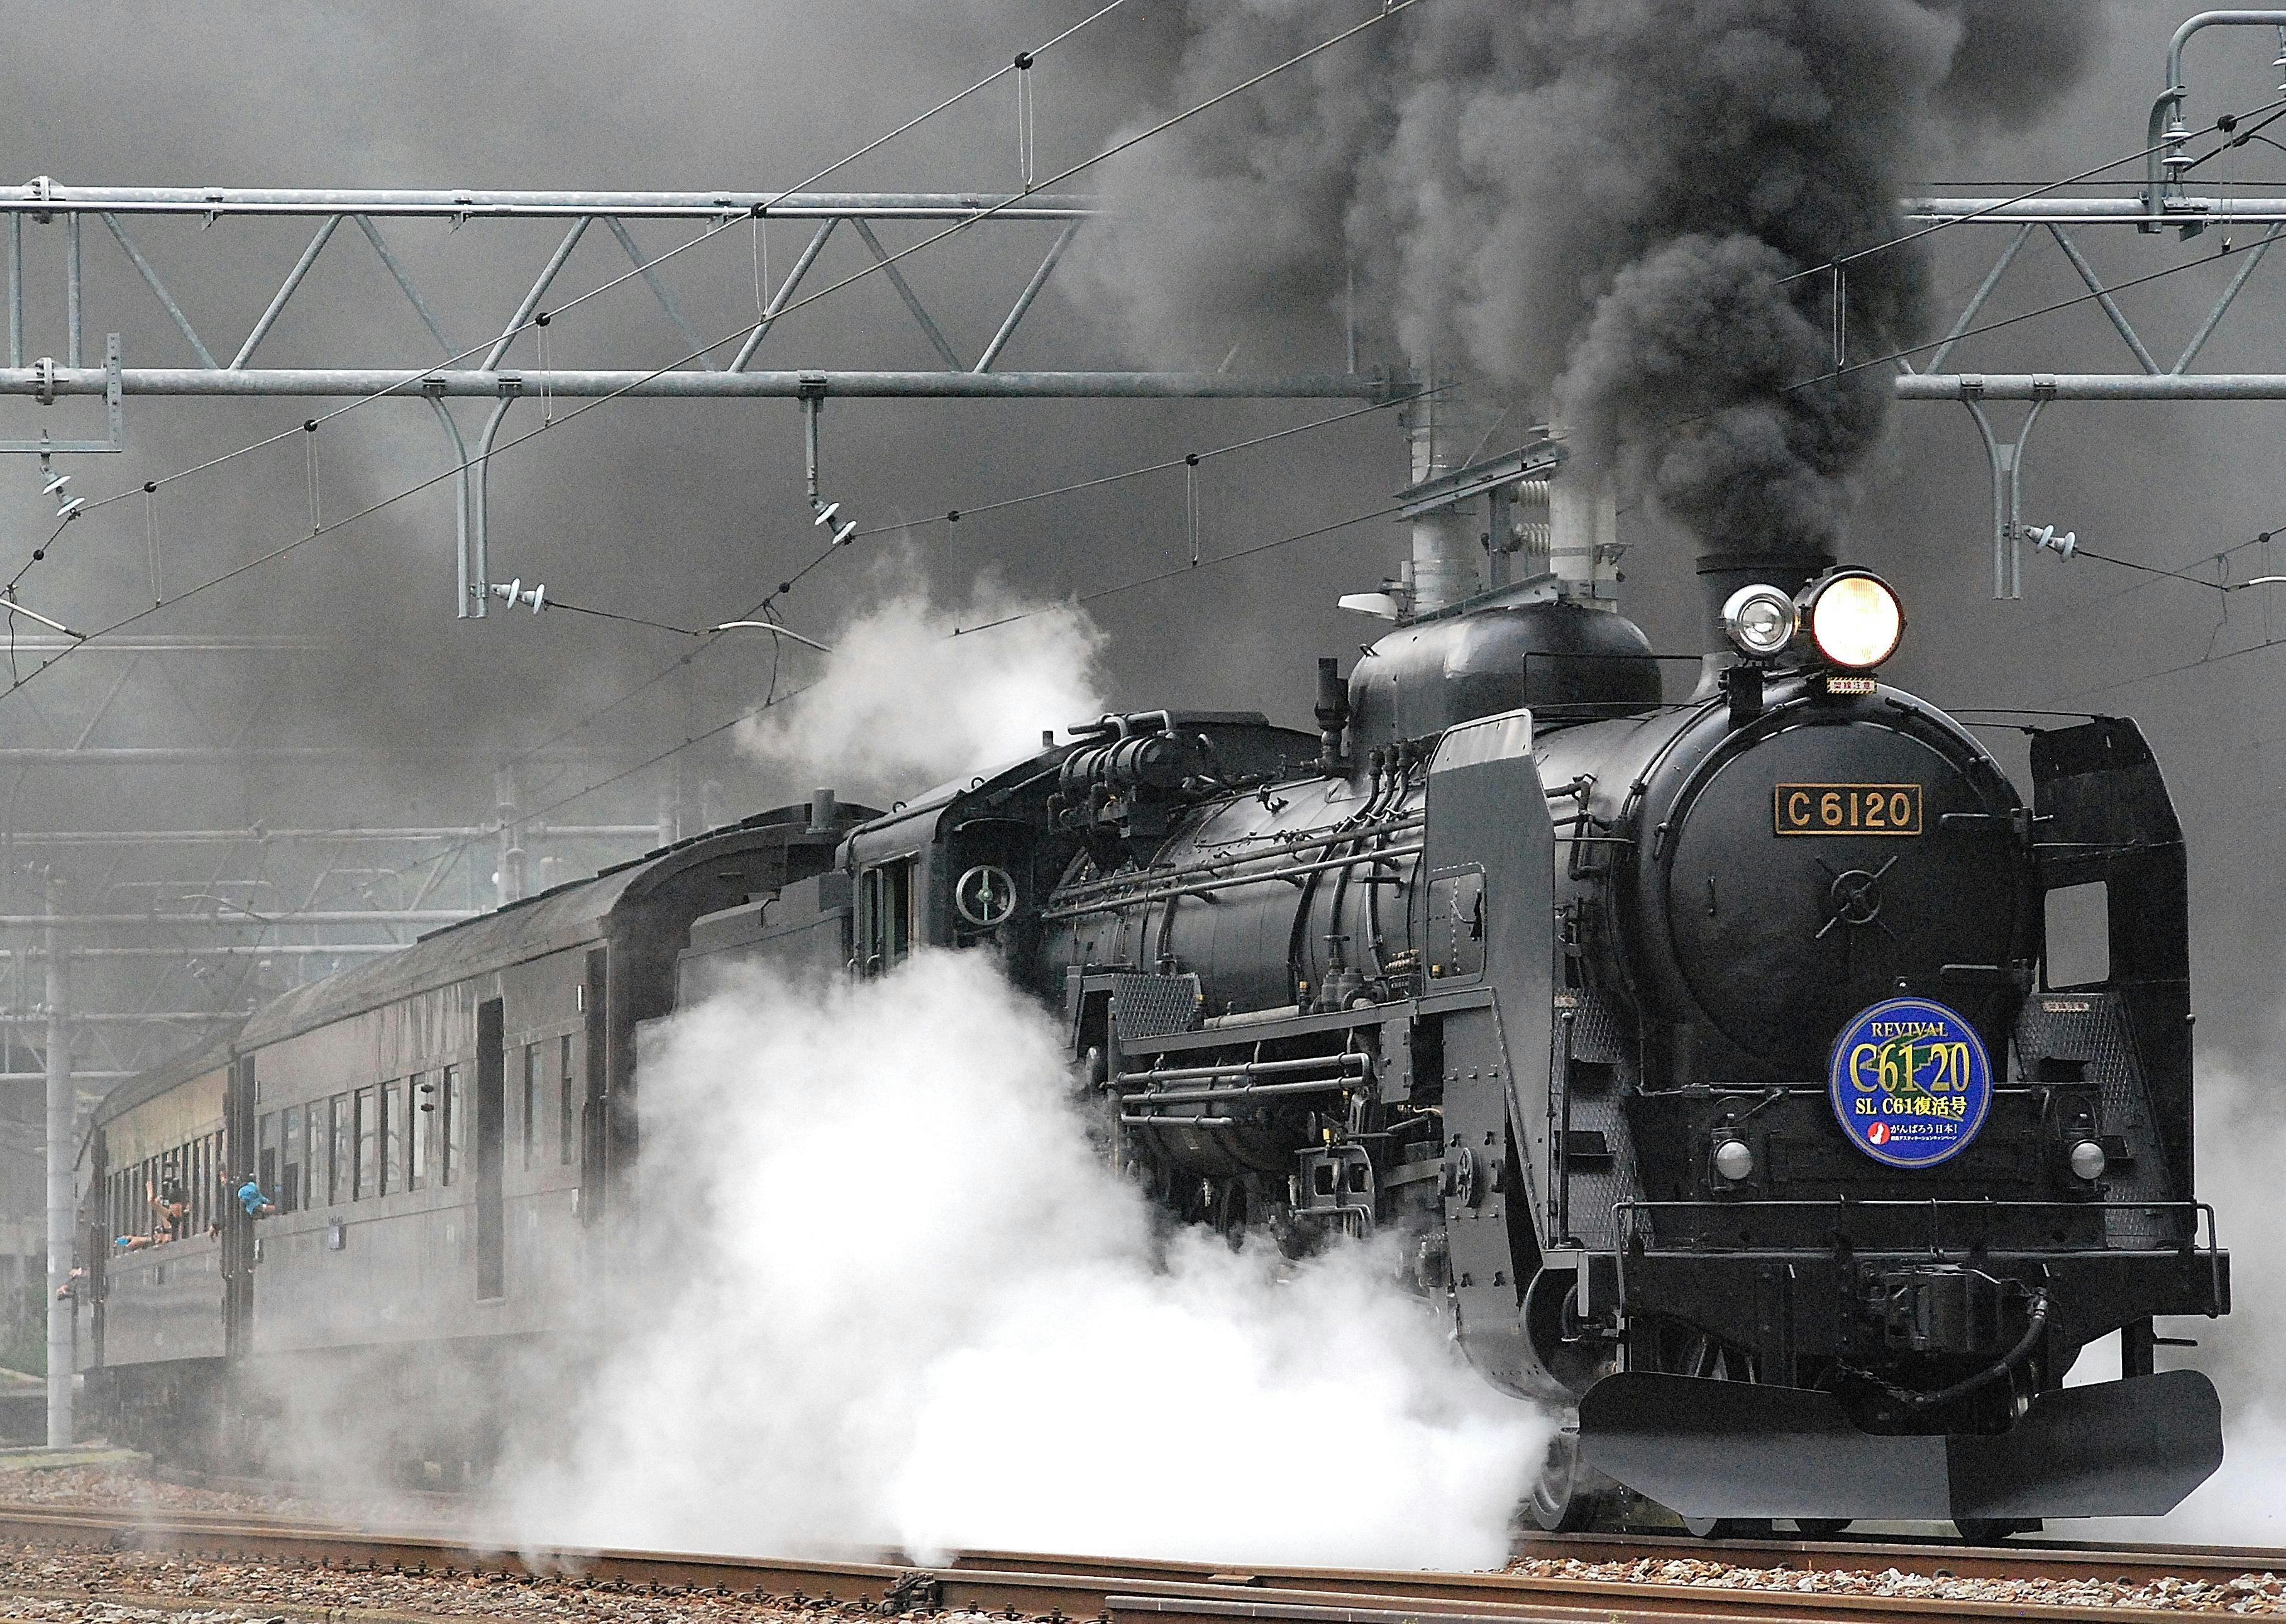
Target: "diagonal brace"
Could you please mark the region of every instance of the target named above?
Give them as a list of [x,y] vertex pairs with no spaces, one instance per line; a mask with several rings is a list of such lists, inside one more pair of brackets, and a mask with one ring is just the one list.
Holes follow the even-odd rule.
[[829,217],[820,225],[776,292],[769,297],[761,318],[729,364],[728,370],[736,373],[743,370],[824,248],[839,219]]
[[369,217],[363,214],[351,216],[408,300],[447,359],[453,356],[453,348],[445,336],[434,316],[395,257],[388,248]]
[[1996,261],[1944,339],[1925,363],[1927,372],[1942,373],[1944,361],[1983,310],[1998,284],[2035,230],[2033,223],[2025,223]]
[[606,223],[660,304],[666,316],[703,366],[712,370],[715,366],[706,343],[679,310],[654,265],[646,262],[622,221],[615,217],[607,217]]
[[989,371],[1044,288],[1078,230],[1080,222],[1074,220],[1064,228],[973,369],[979,373]]
[[2162,369],[2138,336],[2112,296],[2103,286],[2095,271],[2067,233],[2052,222],[2050,232],[2148,375],[2158,375]]
[[2172,368],[2173,374],[2181,374],[2198,354],[2270,248],[2286,225],[2275,225],[2248,250],[2245,261],[2219,296],[2204,321]]
[[341,215],[327,216],[280,288],[229,366],[232,371],[243,368],[281,314],[287,304],[303,281],[315,261],[341,222]]
[[107,211],[99,217],[192,348],[203,367],[217,368],[217,363],[195,332],[191,323],[162,282],[154,267],[129,239],[116,217]]
[[862,217],[852,217],[852,225],[935,349],[949,370],[964,371],[963,364],[903,275],[883,247],[869,222]]

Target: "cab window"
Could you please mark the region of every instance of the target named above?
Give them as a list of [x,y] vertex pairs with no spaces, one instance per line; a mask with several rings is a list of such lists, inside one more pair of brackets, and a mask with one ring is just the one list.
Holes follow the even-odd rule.
[[905,858],[871,868],[863,875],[859,968],[863,974],[884,974],[910,953],[913,935],[913,860]]

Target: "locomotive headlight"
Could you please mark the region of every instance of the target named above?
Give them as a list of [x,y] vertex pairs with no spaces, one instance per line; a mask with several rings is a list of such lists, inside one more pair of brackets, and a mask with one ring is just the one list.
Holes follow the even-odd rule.
[[1727,1139],[1717,1143],[1712,1155],[1712,1164],[1717,1176],[1729,1183],[1740,1183],[1751,1177],[1754,1168],[1754,1159],[1750,1147],[1741,1139]]
[[2108,1159],[2101,1144],[2093,1139],[2084,1139],[2073,1145],[2068,1154],[2068,1164],[2073,1175],[2085,1181],[2093,1182],[2101,1177],[2108,1165]]
[[1830,574],[1807,588],[1797,608],[1820,655],[1831,664],[1856,670],[1869,670],[1888,658],[1897,648],[1904,627],[1903,610],[1895,592],[1881,579],[1864,572],[1846,571]]
[[1794,603],[1785,592],[1774,586],[1757,584],[1740,588],[1725,602],[1721,617],[1725,633],[1742,653],[1750,657],[1765,658],[1778,654],[1793,638],[1799,620]]

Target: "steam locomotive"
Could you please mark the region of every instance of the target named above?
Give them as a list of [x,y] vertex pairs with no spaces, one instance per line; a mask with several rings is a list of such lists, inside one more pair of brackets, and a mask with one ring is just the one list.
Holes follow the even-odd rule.
[[[1396,621],[1347,675],[1321,660],[1314,733],[1235,712],[1112,715],[880,815],[817,796],[465,925],[284,999],[217,1049],[112,1096],[91,1138],[88,1381],[115,1435],[167,1448],[253,1449],[261,1403],[316,1368],[359,1369],[413,1418],[446,1349],[469,1382],[501,1382],[520,1342],[568,1335],[628,1279],[623,1244],[644,1202],[634,1029],[758,960],[799,974],[882,975],[922,947],[992,952],[1057,1015],[1113,1155],[1171,1216],[1304,1252],[1343,1236],[1395,1235],[1411,1278],[1487,1381],[1565,1416],[1529,1508],[1545,1528],[1585,1527],[1633,1495],[1710,1534],[1783,1518],[1817,1532],[1858,1518],[1949,1519],[1976,1538],[2060,1517],[2159,1513],[2180,1502],[2221,1460],[2219,1400],[2203,1375],[2156,1368],[2156,1319],[2228,1312],[2228,1261],[2195,1188],[2184,843],[2153,756],[2131,721],[2098,716],[2031,737],[2030,802],[1967,725],[1879,678],[1905,625],[1896,595],[1874,574],[1790,553],[1703,558],[1711,646],[1688,698],[1666,699],[1660,659],[1585,572],[1558,566],[1589,544],[1541,547],[1547,569],[1435,602],[1425,568],[1381,601]],[[105,1242],[160,1178],[252,1163],[281,1210],[257,1226],[225,1207],[218,1237],[118,1256]],[[435,1475],[477,1471],[497,1439],[413,1431],[408,1445]],[[2117,1333],[2118,1379],[2066,1386],[2081,1349]],[[2098,962],[2063,977],[2063,920],[2092,934]]]

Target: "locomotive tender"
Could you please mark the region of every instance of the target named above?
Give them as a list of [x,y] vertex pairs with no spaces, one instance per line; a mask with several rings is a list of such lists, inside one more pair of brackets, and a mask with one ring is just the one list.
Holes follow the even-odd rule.
[[[1702,558],[1713,648],[1690,698],[1664,701],[1659,658],[1607,602],[1598,548],[1543,539],[1541,571],[1443,602],[1398,583],[1396,619],[1346,679],[1322,660],[1314,735],[1238,712],[1120,714],[876,816],[819,798],[461,926],[261,1011],[224,1047],[115,1094],[101,1111],[89,1171],[110,1206],[93,1231],[90,1381],[118,1434],[183,1444],[245,1407],[243,1371],[359,1361],[405,1382],[444,1351],[488,1381],[517,1342],[576,1333],[641,1205],[634,1024],[704,995],[734,963],[875,977],[924,946],[991,951],[1065,1023],[1081,1085],[1123,1166],[1174,1216],[1305,1251],[1334,1237],[1391,1233],[1488,1381],[1567,1415],[1530,1508],[1546,1527],[1582,1527],[1628,1489],[1708,1532],[1762,1519],[1949,1518],[1975,1536],[2057,1517],[2165,1511],[2220,1463],[2219,1405],[2204,1376],[2156,1368],[2156,1317],[2227,1312],[2228,1265],[2194,1184],[2185,847],[2157,767],[2131,721],[2099,716],[2031,737],[2030,802],[1967,726],[1874,676],[1904,631],[1896,597],[1877,577],[1793,553]],[[221,1241],[104,1255],[169,1157],[199,1170],[256,1160],[283,1212],[256,1226],[225,1211]],[[2047,920],[2068,903],[2108,922],[2108,963],[2058,985]],[[2065,1386],[2081,1349],[2117,1333],[2118,1379]],[[426,1461],[480,1467],[485,1439],[422,1439]]]

